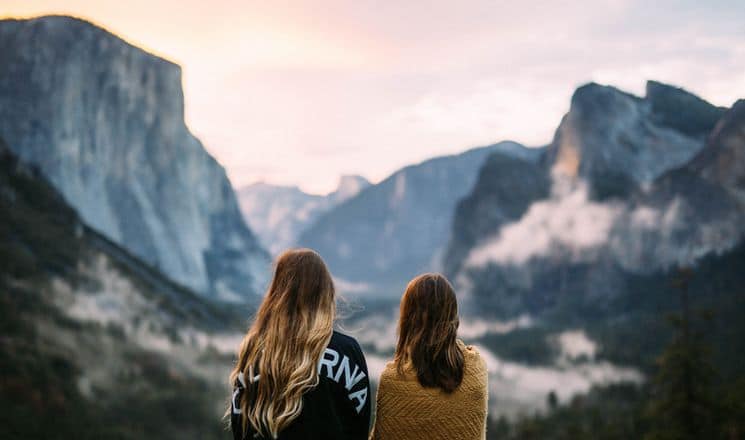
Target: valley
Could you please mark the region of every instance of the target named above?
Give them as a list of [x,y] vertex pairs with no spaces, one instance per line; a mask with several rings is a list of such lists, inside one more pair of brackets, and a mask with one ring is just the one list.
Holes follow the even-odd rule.
[[0,20],[0,348],[0,430],[8,438],[226,438],[224,416],[231,389],[227,380],[238,346],[271,276],[271,259],[288,247],[311,247],[321,254],[333,274],[338,295],[338,329],[357,338],[365,352],[373,385],[394,353],[399,299],[411,277],[426,271],[443,272],[454,285],[459,301],[459,336],[486,360],[489,374],[489,439],[641,438],[672,417],[664,408],[680,402],[680,370],[693,374],[705,432],[736,439],[745,437],[745,326],[745,100],[722,108],[676,86],[650,80],[642,97],[605,84],[587,83],[576,89],[552,139],[537,147],[506,140],[404,166],[376,183],[352,174],[341,178],[337,189],[325,195],[311,195],[296,187],[260,183],[234,188],[224,169],[185,125],[181,68],[83,19],[50,15],[30,20]]

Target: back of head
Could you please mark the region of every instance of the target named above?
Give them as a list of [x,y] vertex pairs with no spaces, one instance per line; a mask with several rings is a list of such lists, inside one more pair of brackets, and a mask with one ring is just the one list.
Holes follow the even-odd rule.
[[275,437],[301,413],[303,394],[318,384],[317,364],[332,335],[335,312],[335,296],[333,282],[326,265],[318,254],[308,249],[293,249],[285,252],[277,259],[273,279],[254,320],[241,345],[237,364],[230,377],[232,385],[242,372],[247,386],[240,403],[244,433],[249,424],[258,432],[268,437]]
[[459,324],[457,301],[453,288],[444,276],[437,274],[423,274],[412,280],[408,285],[401,301],[398,334],[398,341],[394,360],[397,364],[399,373],[403,374],[406,364],[410,362],[416,372],[419,383],[425,387],[438,387],[447,392],[453,392],[462,382],[464,366],[464,354],[458,346],[456,337]]

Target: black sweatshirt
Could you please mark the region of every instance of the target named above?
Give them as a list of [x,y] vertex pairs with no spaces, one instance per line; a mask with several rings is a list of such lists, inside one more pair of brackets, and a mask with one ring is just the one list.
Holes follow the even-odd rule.
[[[303,395],[303,408],[299,416],[279,434],[278,439],[284,440],[299,439],[367,439],[370,420],[370,392],[367,366],[361,348],[354,338],[335,331],[319,363],[319,384]],[[265,438],[256,435],[249,423],[249,433],[243,434],[239,404],[241,395],[244,391],[246,380],[241,376],[233,391],[231,407],[231,424],[234,440],[255,439]]]

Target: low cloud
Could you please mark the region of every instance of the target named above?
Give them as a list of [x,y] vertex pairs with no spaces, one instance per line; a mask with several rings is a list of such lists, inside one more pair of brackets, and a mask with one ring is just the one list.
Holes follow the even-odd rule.
[[557,180],[554,185],[552,198],[546,200],[535,202],[520,220],[504,226],[497,235],[489,239],[470,253],[466,260],[466,267],[475,268],[484,267],[490,263],[522,265],[533,258],[558,254],[576,262],[594,258],[596,251],[607,242],[611,230],[617,218],[623,210],[623,206],[615,203],[599,203],[589,199],[587,185],[583,182],[568,182]]
[[[582,362],[570,363],[565,361],[565,352],[553,365],[541,366],[531,366],[501,359],[484,347],[476,346],[486,363],[489,374],[490,410],[492,415],[497,417],[501,416],[514,417],[545,410],[547,395],[552,391],[556,393],[560,401],[565,402],[569,400],[575,395],[588,392],[592,386],[623,382],[639,383],[645,379],[637,369],[614,365],[610,362],[587,359]],[[584,353],[591,347],[594,352],[594,343],[588,339],[579,336],[579,332],[569,332],[556,336],[571,351],[578,349]]]
[[644,273],[662,268],[694,264],[699,259],[710,254],[720,254],[729,250],[739,242],[743,234],[741,210],[731,205],[724,196],[711,194],[721,205],[700,206],[701,199],[690,198],[684,192],[667,202],[654,207],[646,205],[631,206],[618,218],[607,247],[616,262],[629,272]]
[[556,335],[552,338],[559,347],[560,355],[560,363],[569,363],[584,358],[591,360],[594,359],[597,352],[597,345],[581,330],[568,330]]

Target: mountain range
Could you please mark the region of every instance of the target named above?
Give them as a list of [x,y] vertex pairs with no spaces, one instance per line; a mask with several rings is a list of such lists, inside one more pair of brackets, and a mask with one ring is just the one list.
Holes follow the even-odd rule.
[[[717,125],[737,118],[736,109],[719,108],[681,89],[650,80],[644,98],[614,88],[590,83],[577,89],[550,145],[536,149],[509,141],[405,167],[373,186],[360,177],[343,177],[338,190],[324,197],[306,194],[296,188],[256,184],[234,192],[223,170],[185,126],[180,67],[143,51],[100,28],[75,18],[51,16],[28,20],[0,21],[0,106],[0,133],[22,161],[36,165],[90,226],[180,284],[219,300],[242,301],[264,290],[270,254],[290,246],[309,246],[321,252],[345,290],[384,296],[397,294],[407,280],[422,271],[443,270],[470,294],[485,290],[544,290],[562,276],[567,260],[573,268],[583,267],[583,290],[612,294],[623,290],[623,281],[596,286],[588,279],[623,280],[625,274],[660,269],[734,246],[740,236],[736,173],[711,165],[694,165],[713,155]],[[710,176],[726,176],[728,190]],[[668,229],[657,228],[665,218]],[[693,197],[706,191],[710,197]]]
[[348,175],[341,177],[337,189],[326,195],[319,195],[306,193],[296,186],[282,186],[259,182],[244,187],[237,190],[238,201],[245,220],[256,234],[265,248],[275,255],[285,249],[295,245],[299,235],[321,215],[346,200],[356,195],[370,184],[364,177]]
[[474,149],[455,155],[438,157],[399,170],[379,183],[371,186],[322,215],[299,236],[298,243],[319,251],[336,277],[340,279],[345,291],[383,296],[399,295],[401,287],[415,274],[437,267],[448,238],[451,214],[458,200],[468,193],[475,181],[479,167],[490,153],[500,151],[519,157],[533,157],[535,152],[513,142],[503,143]]
[[318,249],[349,290],[381,296],[398,294],[408,279],[423,271],[442,270],[452,279],[465,297],[487,302],[487,310],[509,316],[549,309],[566,294],[599,299],[625,294],[630,276],[653,273],[684,265],[696,265],[697,260],[709,254],[721,254],[741,243],[743,210],[741,100],[730,108],[716,107],[683,89],[649,80],[645,96],[638,97],[615,88],[591,83],[577,89],[552,141],[546,147],[528,148],[510,141],[406,167],[323,214],[301,234],[298,243]]
[[[662,315],[680,310],[680,286],[670,282],[682,273],[692,273],[684,304],[707,310],[717,318],[706,333],[714,348],[713,359],[726,380],[743,375],[745,291],[745,100],[723,109],[681,89],[650,80],[644,97],[592,82],[577,88],[551,142],[535,149],[507,141],[406,166],[375,185],[355,176],[342,179],[338,190],[326,196],[309,195],[296,188],[256,184],[235,193],[223,169],[184,125],[180,68],[80,19],[53,16],[26,20],[0,20],[0,347],[0,433],[11,438],[223,438],[226,434],[220,420],[229,391],[224,383],[235,352],[269,272],[269,254],[291,245],[317,249],[328,263],[342,293],[356,293],[367,308],[353,320],[370,365],[384,365],[395,345],[395,307],[406,282],[421,271],[444,271],[457,287],[462,318],[459,333],[490,356],[490,384],[496,384],[496,408],[504,407],[520,383],[537,403],[543,400],[546,377],[595,384],[608,379],[616,366],[633,368],[633,378],[651,377],[662,348],[673,337]],[[575,357],[556,355],[557,337],[580,343]]]

